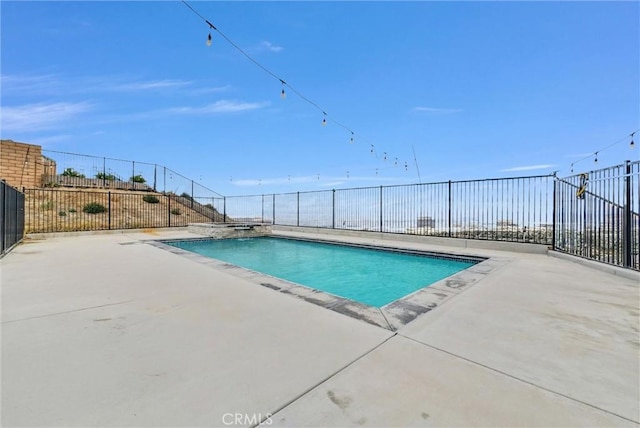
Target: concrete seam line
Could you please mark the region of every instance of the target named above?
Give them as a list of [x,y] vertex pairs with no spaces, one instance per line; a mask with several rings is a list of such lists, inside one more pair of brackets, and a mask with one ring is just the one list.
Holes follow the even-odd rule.
[[378,308],[379,311],[383,317],[388,326],[390,331],[395,332],[397,331],[389,322],[382,309],[380,308]]
[[271,416],[262,419],[256,424],[250,426],[250,428],[255,428],[266,420],[274,416],[281,411],[310,392],[333,378],[360,360],[386,343],[399,334],[395,331],[394,334],[384,340],[372,348],[348,363],[344,366],[315,384],[305,390],[278,408],[273,412],[268,414]]
[[105,307],[110,306],[118,305],[131,302],[135,300],[128,300],[126,301],[118,302],[95,306],[77,309],[61,312],[30,317],[19,319],[14,320],[4,321],[0,324],[5,324],[28,320],[48,317],[67,314],[77,312]]
[[515,380],[543,390],[581,404],[620,418],[636,424],[640,422],[599,407],[597,406],[562,393],[545,387],[515,376],[500,370],[459,355],[453,353],[437,347],[418,340],[398,333],[399,336],[441,352],[473,364],[495,372],[503,375]]

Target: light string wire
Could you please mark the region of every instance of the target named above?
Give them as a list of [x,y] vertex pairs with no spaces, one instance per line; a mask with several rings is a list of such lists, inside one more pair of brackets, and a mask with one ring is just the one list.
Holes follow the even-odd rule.
[[[327,111],[310,99],[288,83],[282,78],[261,64],[242,49],[206,18],[195,9],[185,0],[180,0],[184,5],[207,24],[210,29],[215,31],[223,37],[227,42],[258,67],[277,80],[284,86],[291,90],[295,94],[303,100],[317,109],[323,114],[323,120],[327,119],[349,132],[352,143],[356,135],[352,129],[338,121],[326,112]],[[404,162],[406,166],[404,170],[408,170],[408,163]],[[375,158],[378,158],[377,153]]]
[[570,167],[573,174],[573,169],[574,165],[587,159],[594,157],[595,162],[597,162],[597,158],[600,153],[630,138],[630,144],[633,149],[634,145],[635,145],[634,140],[634,135],[640,131],[640,128],[627,135],[600,149],[593,152],[593,153],[586,156],[576,161],[571,163]]

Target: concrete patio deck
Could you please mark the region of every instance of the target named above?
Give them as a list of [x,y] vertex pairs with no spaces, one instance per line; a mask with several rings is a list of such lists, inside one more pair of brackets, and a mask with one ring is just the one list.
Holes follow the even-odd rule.
[[432,244],[349,237],[336,238],[498,258],[507,262],[474,285],[394,332],[364,322],[258,285],[230,272],[181,257],[147,244],[143,240],[190,237],[184,229],[54,237],[24,242],[0,261],[2,323],[1,426],[176,426],[186,427],[265,426],[316,427],[373,426],[388,427],[455,426],[640,426],[640,284],[637,276],[622,277],[544,254],[499,251],[485,248],[450,248]]

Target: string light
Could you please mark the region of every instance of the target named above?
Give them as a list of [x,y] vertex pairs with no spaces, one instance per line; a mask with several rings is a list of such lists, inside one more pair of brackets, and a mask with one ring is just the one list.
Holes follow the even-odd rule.
[[639,128],[628,135],[619,139],[608,145],[578,160],[571,163],[571,172],[573,172],[574,165],[587,159],[594,157],[594,163],[598,164],[598,157],[599,153],[604,151],[622,142],[627,140],[628,137],[632,138],[629,144],[631,148],[634,148],[635,144],[633,139],[635,134],[640,130]]
[[[314,107],[323,113],[322,125],[326,126],[328,120],[330,120],[334,123],[343,128],[351,134],[350,143],[354,143],[354,132],[350,128],[339,122],[332,117],[323,109],[317,104],[308,98],[270,70],[257,61],[235,43],[220,30],[213,25],[213,24],[197,11],[185,0],[180,0],[184,5],[207,24],[210,30],[215,31],[226,41],[248,59],[265,72],[281,82],[283,86],[280,93],[282,99],[286,98],[286,92],[284,86],[287,86],[289,90]],[[211,31],[210,31],[207,40],[207,46],[210,46],[212,41]]]

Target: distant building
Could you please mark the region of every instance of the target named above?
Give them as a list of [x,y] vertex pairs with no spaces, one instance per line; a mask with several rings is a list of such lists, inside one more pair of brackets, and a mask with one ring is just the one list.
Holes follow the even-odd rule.
[[420,228],[435,228],[435,219],[429,216],[425,216],[427,217],[418,217],[417,220],[417,227]]

